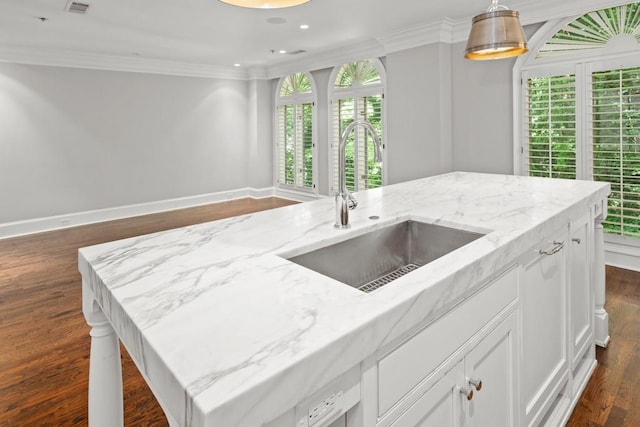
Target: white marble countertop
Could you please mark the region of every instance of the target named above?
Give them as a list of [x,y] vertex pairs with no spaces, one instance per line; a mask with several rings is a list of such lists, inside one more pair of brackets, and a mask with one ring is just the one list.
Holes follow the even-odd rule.
[[[606,198],[610,187],[603,183],[456,172],[358,193],[359,207],[350,213],[350,230],[334,230],[334,199],[330,198],[84,248],[79,253],[79,269],[120,338],[159,398],[181,424],[199,426],[259,426],[295,406],[300,400],[414,327],[428,321],[466,296],[482,282],[514,260],[516,256]],[[408,218],[486,233],[483,237],[369,294],[287,261],[282,256],[298,255]]]

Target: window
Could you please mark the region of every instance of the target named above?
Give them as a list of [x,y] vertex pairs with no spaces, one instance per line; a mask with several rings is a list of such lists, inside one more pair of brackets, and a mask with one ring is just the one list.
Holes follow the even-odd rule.
[[521,83],[522,138],[525,142],[519,151],[523,154],[517,168],[524,174],[557,178],[584,179],[610,182],[612,191],[608,201],[608,216],[603,225],[606,233],[640,239],[640,2],[588,13],[561,25],[548,24],[540,30],[542,34],[552,34],[540,40],[534,56],[524,57],[515,66]]
[[[379,60],[365,60],[345,64],[335,69],[330,80],[331,130],[331,193],[338,191],[338,146],[343,131],[353,120],[364,119],[371,123],[376,130],[377,134],[384,146],[383,132],[384,124],[383,104],[384,100],[384,70]],[[378,187],[384,184],[383,171],[385,166],[374,162],[374,150],[372,138],[363,128],[356,128],[348,137],[345,148],[345,171],[347,188],[352,191]]]
[[315,146],[314,127],[315,92],[313,88],[311,76],[305,73],[297,73],[280,79],[277,101],[276,137],[277,147],[277,181],[279,186],[308,191],[315,191],[315,186],[314,172],[315,168],[314,157]]
[[609,233],[640,237],[640,67],[619,69],[592,73],[591,93],[592,118],[590,130],[593,140],[593,179],[597,181],[606,181],[611,183],[611,193],[608,204],[608,216],[604,226]]
[[553,177],[560,178],[576,178],[576,172],[575,81],[575,75],[561,75],[555,76],[531,78],[527,80],[527,89],[528,101],[526,105],[528,120],[527,124],[529,141],[528,152],[528,169],[531,176]]

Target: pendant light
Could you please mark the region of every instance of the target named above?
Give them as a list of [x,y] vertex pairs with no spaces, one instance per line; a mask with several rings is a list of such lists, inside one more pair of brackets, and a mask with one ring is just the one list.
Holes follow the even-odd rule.
[[523,54],[528,51],[525,35],[519,21],[519,13],[509,9],[505,6],[498,4],[498,0],[493,0],[486,13],[475,16],[472,21],[472,25],[465,51],[465,58],[473,60],[487,60],[511,57]]
[[291,7],[296,6],[309,2],[311,0],[218,0],[231,5],[243,7],[248,8],[253,8],[270,9]]

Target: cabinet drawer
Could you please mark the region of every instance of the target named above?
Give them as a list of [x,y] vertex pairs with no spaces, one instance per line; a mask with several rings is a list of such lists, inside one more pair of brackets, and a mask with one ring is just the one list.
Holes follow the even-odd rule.
[[378,361],[378,417],[382,417],[387,412],[408,393],[425,380],[440,365],[504,308],[517,297],[517,269],[510,269],[468,300],[413,336],[398,348],[387,354]]

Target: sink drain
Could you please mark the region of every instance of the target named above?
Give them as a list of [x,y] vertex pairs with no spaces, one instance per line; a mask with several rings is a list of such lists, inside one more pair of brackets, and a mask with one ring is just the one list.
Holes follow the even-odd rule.
[[415,270],[421,266],[414,264],[407,264],[387,274],[365,284],[357,288],[357,289],[366,293],[369,293],[401,277],[410,272]]

